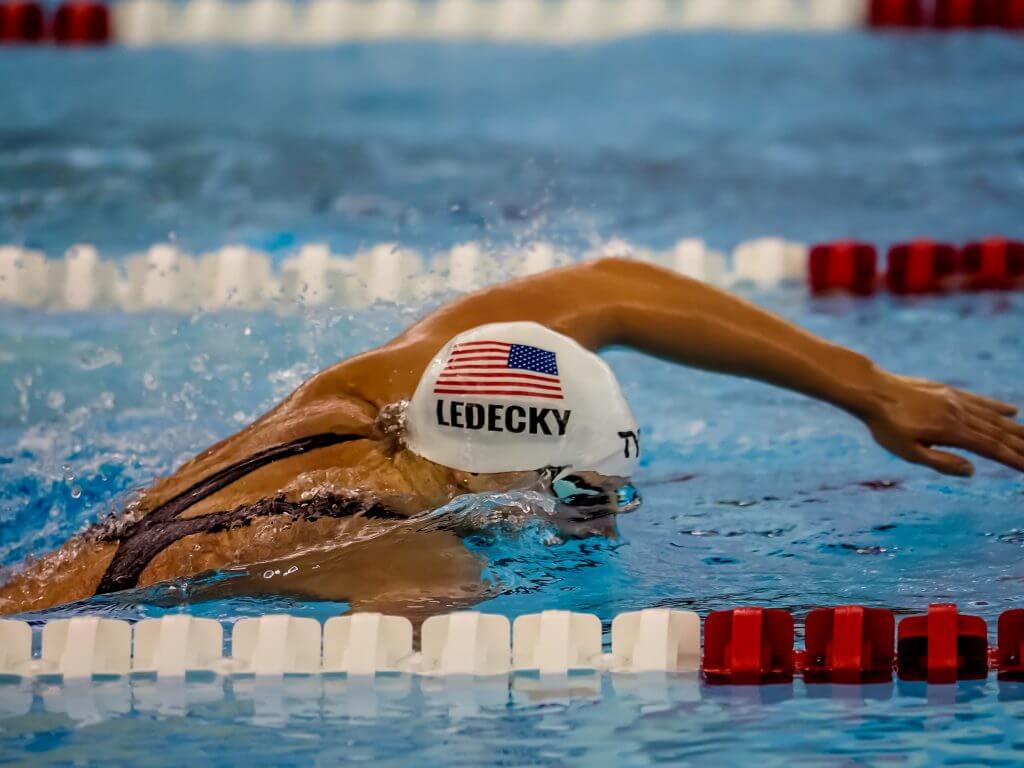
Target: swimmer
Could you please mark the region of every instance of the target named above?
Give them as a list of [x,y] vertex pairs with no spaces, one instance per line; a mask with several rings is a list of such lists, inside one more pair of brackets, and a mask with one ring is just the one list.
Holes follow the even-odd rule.
[[1014,420],[1014,406],[949,386],[886,372],[859,354],[824,341],[751,304],[657,266],[620,259],[605,259],[566,267],[483,290],[443,306],[388,343],[319,372],[252,425],[204,451],[133,499],[122,513],[89,527],[59,548],[20,567],[0,590],[0,613],[24,612],[128,589],[245,567],[257,576],[232,589],[347,601],[353,609],[416,615],[472,603],[483,597],[482,564],[450,529],[402,524],[465,494],[523,490],[544,493],[583,520],[634,508],[638,501],[629,480],[643,447],[642,437],[611,370],[595,353],[620,344],[676,363],[754,379],[830,403],[862,421],[879,444],[901,458],[954,476],[972,475],[970,460],[934,446],[959,448],[1024,472],[1024,426]]

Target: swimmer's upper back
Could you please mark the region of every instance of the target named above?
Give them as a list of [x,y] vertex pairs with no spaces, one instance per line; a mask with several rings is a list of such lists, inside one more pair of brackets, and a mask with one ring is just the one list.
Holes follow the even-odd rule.
[[[309,398],[304,385],[278,406],[241,431],[215,444],[184,464],[170,476],[161,479],[140,495],[138,506],[142,515],[160,506],[211,476],[275,446],[285,445],[320,434],[341,434],[373,439],[377,409],[373,404],[344,393],[329,397]],[[261,470],[238,480],[269,477]]]

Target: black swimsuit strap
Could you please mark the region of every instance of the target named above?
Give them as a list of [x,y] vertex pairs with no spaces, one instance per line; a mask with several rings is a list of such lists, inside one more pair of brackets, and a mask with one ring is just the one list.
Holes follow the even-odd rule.
[[285,514],[306,519],[349,516],[363,512],[368,516],[394,518],[399,517],[379,504],[352,499],[328,498],[299,503],[289,502],[282,498],[267,499],[231,510],[182,519],[178,517],[192,506],[255,471],[271,463],[315,450],[366,438],[358,435],[326,433],[302,438],[261,451],[246,459],[221,469],[182,492],[131,524],[116,539],[120,543],[96,590],[98,595],[135,587],[145,567],[164,549],[184,537],[198,533],[216,532],[251,523],[256,517]]

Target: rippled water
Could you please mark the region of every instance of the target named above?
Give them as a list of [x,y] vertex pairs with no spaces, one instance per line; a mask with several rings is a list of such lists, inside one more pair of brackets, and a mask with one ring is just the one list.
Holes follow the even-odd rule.
[[623,236],[649,247],[662,247],[685,235],[702,236],[718,246],[772,233],[806,240],[851,235],[888,241],[920,234],[961,239],[987,233],[1023,234],[1024,101],[1012,95],[1024,76],[1024,49],[1013,36],[722,35],[710,34],[567,48],[405,44],[302,50],[5,51],[0,57],[0,242],[22,242],[55,255],[74,242],[95,242],[110,256],[148,246],[173,234],[186,251],[237,242],[284,253],[297,243],[322,238],[341,252],[388,239],[429,251],[469,239],[498,244],[536,236],[577,247],[596,237]]
[[[923,684],[878,685],[860,689],[797,685],[790,687],[703,689],[690,679],[576,677],[569,685],[517,679],[510,692],[504,679],[497,683],[384,679],[371,686],[338,679],[290,679],[270,687],[253,680],[198,682],[162,688],[152,682],[113,682],[93,685],[88,691],[54,687],[4,691],[4,743],[38,764],[68,764],[87,758],[139,765],[180,764],[190,760],[218,766],[247,761],[299,765],[367,762],[376,765],[406,765],[412,758],[425,765],[573,765],[644,766],[653,764],[812,765],[1019,765],[1019,730],[1024,711],[1024,685],[980,683],[927,691]],[[35,694],[35,714],[10,716],[10,709],[30,703]]]
[[[540,525],[486,526],[468,544],[487,558],[496,595],[480,607],[510,615],[558,607],[597,613],[607,623],[618,612],[659,604],[705,611],[747,602],[790,607],[799,615],[812,606],[855,601],[913,613],[935,600],[952,600],[992,621],[1006,608],[1022,604],[1022,482],[1008,470],[984,462],[974,480],[948,480],[898,462],[876,448],[859,425],[827,407],[747,382],[717,378],[617,351],[609,354],[647,435],[647,457],[637,479],[646,504],[619,522],[619,537],[553,542],[551,529]],[[743,764],[753,755],[769,764],[893,759],[911,764],[961,760],[969,764],[1005,764],[1019,759],[1022,687],[989,682],[929,689],[919,685],[835,688],[799,684],[765,689],[708,689],[688,680],[608,677],[531,686],[518,678],[508,703],[504,684],[462,687],[404,680],[350,692],[343,681],[289,681],[282,690],[241,681],[156,690],[147,682],[112,683],[82,691],[45,685],[1,688],[0,754],[33,753],[58,762],[77,755],[175,763],[208,748],[221,762],[243,755],[301,764],[342,758],[400,762],[414,754],[429,764],[477,764],[492,755],[499,764],[599,762],[617,766],[699,757]],[[4,563],[53,546],[96,515],[123,490],[146,481],[248,419],[316,366],[386,338],[401,322],[393,309],[355,317],[89,317],[76,319],[7,314],[2,347],[13,354],[0,368],[25,394],[4,400],[0,481]],[[912,302],[808,302],[798,297],[759,298],[828,338],[854,345],[902,372],[933,375],[1021,403],[1021,297],[962,297]],[[190,611],[227,620],[279,610],[325,619],[345,606],[266,597],[199,602]],[[71,609],[131,618],[166,613],[167,589],[89,602]]]
[[[654,39],[581,50],[405,46],[302,52],[0,52],[0,143],[0,239],[44,247],[53,256],[72,241],[90,240],[114,256],[175,234],[184,247],[197,249],[240,239],[283,255],[299,243],[324,236],[341,249],[388,238],[429,249],[472,238],[496,245],[539,235],[572,245],[612,234],[655,247],[696,232],[723,246],[765,232],[807,238],[851,233],[886,240],[920,232],[952,237],[1024,232],[1024,106],[1005,92],[1024,72],[1024,48],[1003,38],[707,37]],[[794,609],[852,601],[913,612],[941,599],[992,620],[1024,594],[1024,486],[1011,471],[983,462],[973,480],[949,480],[889,458],[847,417],[820,404],[754,384],[676,368],[620,350],[608,353],[646,434],[646,457],[637,478],[645,506],[619,521],[617,536],[561,541],[543,523],[484,523],[466,544],[486,558],[494,595],[480,607],[512,616],[554,607],[594,612],[606,623],[618,612],[657,605],[707,610],[754,602]],[[38,683],[0,686],[0,760],[226,763],[237,758],[296,764],[360,760],[384,764],[645,764],[697,760],[727,764],[1018,764],[1024,689],[994,680],[953,686],[706,688],[687,678],[580,677],[564,683],[523,679],[497,685],[394,679],[364,688],[341,680],[191,682],[183,688],[120,680],[81,688]],[[426,308],[385,306],[354,314],[54,315],[0,309],[0,562],[8,567],[60,543],[123,496],[259,414],[315,370],[391,337]],[[816,332],[866,352],[897,371],[938,378],[1024,404],[1023,297],[984,295],[919,300],[811,301],[797,291],[753,297]],[[326,619],[346,606],[277,598],[237,598],[196,603],[190,611],[226,620],[280,610]],[[45,612],[32,619],[95,611],[131,619],[176,610],[157,589]]]

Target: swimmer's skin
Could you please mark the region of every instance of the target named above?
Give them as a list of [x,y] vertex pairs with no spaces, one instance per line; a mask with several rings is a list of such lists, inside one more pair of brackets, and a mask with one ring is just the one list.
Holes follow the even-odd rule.
[[[1014,421],[1015,407],[948,386],[885,372],[861,355],[822,340],[765,311],[714,288],[652,265],[618,259],[606,259],[566,267],[490,288],[445,305],[384,346],[342,362],[314,376],[253,425],[211,447],[141,494],[135,506],[142,515],[213,472],[271,446],[322,432],[356,434],[369,438],[306,453],[261,468],[187,510],[183,516],[201,515],[284,494],[290,498],[315,488],[357,490],[408,516],[438,506],[465,492],[535,487],[536,472],[477,476],[435,465],[408,452],[383,433],[378,418],[385,405],[409,399],[430,360],[454,335],[488,322],[537,321],[595,350],[622,344],[676,363],[756,379],[830,403],[861,419],[879,444],[902,458],[953,475],[972,475],[973,465],[961,456],[935,449],[935,445],[958,447],[1024,472],[1024,426]],[[247,527],[221,533],[189,535],[160,553],[141,574],[140,586],[243,564],[262,563],[253,572],[267,576],[265,590],[349,601],[356,608],[420,614],[481,597],[480,564],[461,544],[456,534],[447,531],[379,536],[396,523],[353,518],[310,522],[264,517]],[[27,565],[0,590],[0,613],[31,610],[92,596],[117,546],[113,543],[98,543],[75,537],[60,549]]]

